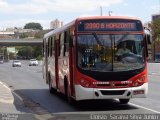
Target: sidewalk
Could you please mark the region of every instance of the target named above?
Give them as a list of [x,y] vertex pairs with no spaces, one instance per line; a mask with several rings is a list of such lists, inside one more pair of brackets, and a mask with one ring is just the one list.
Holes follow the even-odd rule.
[[[21,99],[16,93],[12,92],[9,87],[0,81],[0,120],[3,119],[5,120],[6,119],[24,120],[47,120],[55,117],[50,114],[46,114],[48,113],[38,115],[30,113],[30,112],[24,105]],[[1,114],[4,113],[3,115]],[[12,116],[13,115],[15,116]]]
[[0,103],[4,103],[13,104],[14,100],[14,98],[12,94],[10,89],[4,84],[1,82],[0,83]]
[[22,111],[24,111],[23,108],[22,102],[20,102],[20,101],[13,93],[12,95],[12,91],[6,86],[8,85],[6,85],[0,81],[0,113],[23,113],[20,111],[18,111],[22,109]]

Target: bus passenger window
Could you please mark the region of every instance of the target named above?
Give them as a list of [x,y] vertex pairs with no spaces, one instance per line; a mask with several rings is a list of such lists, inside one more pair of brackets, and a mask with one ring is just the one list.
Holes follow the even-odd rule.
[[71,38],[70,33],[69,35],[69,31],[67,31],[65,32],[64,43],[64,50],[63,54],[64,56],[68,56],[69,54],[69,42]]
[[63,57],[64,45],[64,33],[61,33],[60,40],[60,55],[59,56]]

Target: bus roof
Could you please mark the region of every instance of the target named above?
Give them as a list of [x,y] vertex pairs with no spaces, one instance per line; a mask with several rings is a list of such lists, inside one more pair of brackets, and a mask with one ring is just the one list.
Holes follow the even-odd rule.
[[89,17],[80,17],[65,25],[61,27],[56,29],[49,32],[44,35],[44,38],[47,38],[55,33],[61,33],[59,32],[64,31],[71,26],[75,24],[76,21],[86,20],[90,20],[95,19],[95,20],[98,19],[122,19],[126,20],[124,19],[131,20],[141,20],[139,18],[135,17],[121,16],[91,16]]
[[136,20],[140,20],[140,19],[136,17],[122,16],[92,16],[88,17],[81,17],[76,19],[79,20],[84,20],[97,19],[125,19]]
[[63,31],[71,26],[75,23],[75,20],[61,27],[56,29],[49,32],[44,35],[44,38],[48,38],[46,37],[53,35],[54,33],[58,33],[62,31]]

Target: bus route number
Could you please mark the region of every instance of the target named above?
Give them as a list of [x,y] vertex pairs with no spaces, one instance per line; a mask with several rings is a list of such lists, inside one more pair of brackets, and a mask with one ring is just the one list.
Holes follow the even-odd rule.
[[85,30],[100,29],[100,23],[86,23],[85,26]]

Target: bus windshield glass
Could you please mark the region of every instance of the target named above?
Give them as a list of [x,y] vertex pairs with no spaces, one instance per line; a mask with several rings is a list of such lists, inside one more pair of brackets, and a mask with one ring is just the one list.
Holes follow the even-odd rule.
[[140,69],[140,68],[144,67],[145,63],[144,56],[144,48],[143,35],[133,35],[129,34],[119,35],[102,35],[94,33],[93,34],[87,35],[79,35],[77,38],[77,63],[79,68],[83,70],[98,71],[106,72],[117,71],[124,71]]

